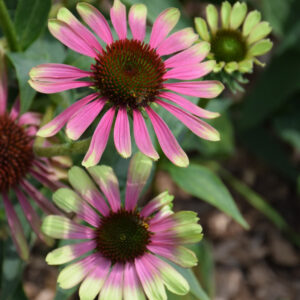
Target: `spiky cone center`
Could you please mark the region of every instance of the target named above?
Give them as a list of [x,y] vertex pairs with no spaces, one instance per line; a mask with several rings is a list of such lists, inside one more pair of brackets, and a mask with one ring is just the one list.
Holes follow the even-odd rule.
[[7,192],[9,188],[18,184],[26,175],[31,168],[34,157],[34,155],[31,142],[31,138],[26,134],[25,130],[7,115],[2,115],[0,118],[0,192]]
[[132,262],[136,258],[141,256],[146,253],[148,245],[150,241],[151,233],[148,229],[148,225],[145,219],[140,216],[137,212],[129,212],[124,210],[120,210],[115,213],[112,212],[109,216],[101,218],[101,222],[97,230],[97,236],[96,240],[97,246],[97,250],[105,257],[114,263],[120,262],[121,263]]
[[131,40],[126,39],[119,40],[107,46],[105,50],[97,57],[95,64],[92,65],[93,77],[96,87],[102,95],[108,99],[114,106],[125,106],[133,109],[147,106],[153,102],[163,87],[163,76],[165,72],[165,65],[155,49],[152,49],[149,45],[137,40]]
[[245,40],[240,32],[236,30],[220,30],[212,37],[211,44],[211,51],[214,55],[217,62],[239,62],[243,60],[246,56],[247,52],[247,45]]

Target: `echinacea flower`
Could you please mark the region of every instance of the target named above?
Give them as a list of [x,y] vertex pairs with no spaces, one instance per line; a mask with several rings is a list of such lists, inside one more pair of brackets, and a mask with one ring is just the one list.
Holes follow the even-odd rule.
[[38,237],[48,244],[51,240],[40,231],[41,222],[39,217],[30,203],[29,198],[33,199],[40,208],[48,214],[59,213],[59,210],[38,190],[28,181],[28,177],[32,178],[53,190],[63,186],[58,180],[56,173],[59,169],[68,167],[63,160],[59,158],[55,158],[55,163],[48,159],[41,159],[36,156],[33,151],[33,141],[41,120],[41,115],[33,112],[27,112],[20,115],[20,103],[17,98],[10,112],[7,111],[7,81],[4,56],[0,48],[0,198],[2,197],[7,218],[10,228],[15,246],[21,258],[25,260],[29,257],[29,250],[22,226],[13,206],[9,196],[10,192],[14,192],[18,200],[27,220]]
[[133,37],[128,39],[126,15],[126,8],[119,0],[115,0],[110,12],[111,21],[118,36],[118,40],[114,39],[108,23],[102,14],[94,7],[86,3],[78,3],[77,10],[82,18],[107,46],[103,48],[94,34],[78,21],[66,7],[59,10],[57,18],[49,21],[49,30],[59,40],[71,49],[95,59],[89,71],[62,64],[46,64],[37,66],[31,70],[29,83],[36,90],[43,93],[53,93],[81,87],[92,87],[93,93],[76,102],[54,119],[39,130],[38,135],[46,137],[53,136],[66,124],[66,135],[74,141],[79,138],[106,106],[108,110],[103,115],[93,135],[88,151],[83,160],[83,165],[88,168],[98,163],[105,149],[115,115],[114,142],[117,150],[124,158],[131,157],[131,138],[128,112],[133,118],[133,130],[136,144],[141,152],[156,160],[159,156],[153,146],[144,118],[146,116],[150,119],[159,142],[165,155],[177,166],[188,166],[188,158],[167,125],[153,109],[154,103],[162,107],[177,118],[196,134],[205,139],[214,141],[219,140],[219,132],[199,118],[216,118],[219,114],[202,109],[178,94],[204,98],[215,98],[223,89],[223,85],[217,81],[190,81],[201,77],[211,72],[215,65],[214,61],[201,62],[210,50],[207,42],[192,44],[199,38],[192,28],[187,28],[167,36],[178,22],[180,14],[178,9],[170,8],[162,12],[154,23],[149,42],[145,42],[147,9],[143,4],[133,5],[129,12],[129,26]]
[[[183,276],[170,265],[169,260],[187,269],[197,264],[197,259],[193,252],[185,247],[184,244],[195,243],[202,239],[202,229],[198,222],[197,213],[190,211],[182,211],[174,213],[172,209],[172,203],[173,197],[166,192],[160,194],[142,208],[136,208],[139,195],[146,183],[152,168],[152,160],[140,152],[133,156],[129,168],[126,189],[125,202],[121,201],[119,190],[118,181],[111,167],[102,165],[87,168],[88,173],[78,167],[73,167],[69,172],[69,180],[74,190],[67,188],[59,189],[53,196],[54,202],[62,209],[68,213],[76,213],[78,222],[73,221],[63,216],[46,216],[41,229],[49,236],[60,239],[71,239],[77,242],[56,249],[49,253],[45,260],[51,265],[59,265],[72,262],[61,271],[58,277],[58,282],[61,288],[68,289],[80,284],[79,295],[81,300],[92,300],[99,294],[99,300],[145,300],[162,300],[167,299],[165,287],[175,294],[184,295],[189,291],[189,285]],[[100,187],[99,191],[94,182]]]
[[262,66],[264,65],[256,58],[266,53],[272,48],[272,42],[266,38],[272,30],[268,22],[261,21],[261,13],[256,10],[252,11],[247,14],[247,7],[246,3],[236,2],[233,6],[227,1],[222,3],[220,15],[220,19],[221,26],[219,26],[219,15],[217,9],[214,5],[209,4],[206,9],[206,21],[202,18],[195,18],[195,23],[196,29],[200,36],[201,40],[211,43],[211,50],[208,57],[216,60],[217,63],[214,69],[215,73],[224,69],[227,73],[231,73],[237,70],[242,73],[252,72],[253,66],[253,62]]

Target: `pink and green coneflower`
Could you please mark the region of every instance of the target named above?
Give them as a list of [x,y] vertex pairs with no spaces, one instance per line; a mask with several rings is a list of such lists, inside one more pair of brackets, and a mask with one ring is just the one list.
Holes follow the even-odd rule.
[[196,265],[197,259],[193,252],[186,248],[185,244],[196,243],[202,239],[202,229],[198,222],[197,213],[190,211],[182,211],[174,213],[172,209],[172,203],[173,197],[166,192],[158,195],[141,209],[137,207],[138,198],[151,172],[152,160],[140,152],[133,156],[129,166],[125,197],[125,201],[121,201],[119,190],[118,181],[111,167],[101,165],[87,168],[87,172],[78,167],[73,167],[69,172],[69,180],[74,190],[67,188],[59,189],[53,196],[54,202],[63,210],[68,213],[76,213],[78,223],[62,216],[47,216],[43,223],[42,230],[49,236],[60,239],[71,239],[77,242],[54,250],[48,254],[46,261],[53,266],[73,262],[61,271],[58,277],[58,284],[65,289],[71,288],[80,284],[79,295],[82,300],[92,300],[99,295],[99,300],[131,300],[136,299],[163,300],[167,299],[165,288],[176,294],[183,295],[189,292],[189,285],[182,275],[169,264],[168,260],[186,268]]
[[[156,160],[159,156],[152,143],[144,118],[150,119],[163,152],[177,166],[187,166],[190,161],[167,125],[153,108],[157,105],[162,107],[186,125],[189,129],[202,138],[214,141],[219,140],[219,133],[200,118],[208,119],[217,117],[218,113],[210,112],[199,107],[181,95],[205,98],[213,98],[219,95],[223,89],[223,85],[217,81],[202,81],[196,80],[211,72],[215,65],[215,61],[202,62],[210,50],[209,44],[205,42],[194,44],[198,37],[190,27],[169,35],[179,19],[180,14],[178,9],[170,8],[162,12],[153,24],[149,42],[145,41],[146,29],[147,7],[142,4],[133,5],[130,9],[128,19],[132,37],[128,38],[126,8],[119,0],[115,0],[109,16],[119,39],[114,40],[109,24],[101,13],[94,7],[86,3],[78,3],[77,11],[88,26],[96,33],[97,37],[86,27],[66,8],[60,8],[57,18],[49,21],[49,30],[57,39],[71,49],[94,59],[90,70],[81,70],[75,67],[62,64],[46,64],[37,66],[31,70],[29,83],[36,90],[43,93],[54,93],[81,87],[89,87],[93,90],[91,94],[77,101],[54,119],[39,130],[38,135],[46,137],[53,136],[66,124],[66,133],[69,138],[77,141],[102,111],[107,107],[93,135],[88,151],[83,160],[83,166],[88,167],[96,165],[100,160],[107,143],[115,116],[114,141],[117,150],[124,158],[131,157],[131,136],[128,115],[132,115],[134,136],[137,146],[142,153]],[[107,45],[102,47],[97,38]]]
[[59,157],[54,159],[41,159],[36,156],[33,151],[33,147],[34,137],[37,131],[41,121],[41,115],[33,112],[27,112],[20,115],[20,104],[19,99],[16,100],[10,112],[7,111],[8,97],[7,81],[5,64],[3,54],[0,48],[0,198],[2,197],[8,222],[12,235],[13,240],[20,257],[26,260],[29,256],[29,250],[22,226],[9,196],[14,191],[27,220],[38,237],[47,244],[51,241],[40,231],[41,220],[30,203],[29,198],[33,199],[40,208],[47,214],[59,213],[59,210],[37,189],[28,181],[29,176],[50,189],[55,190],[63,186],[59,181],[58,169],[64,170],[71,165],[64,159]]

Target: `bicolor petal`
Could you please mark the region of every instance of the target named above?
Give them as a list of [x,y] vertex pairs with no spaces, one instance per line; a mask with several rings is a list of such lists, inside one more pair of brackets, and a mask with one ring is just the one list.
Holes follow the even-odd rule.
[[114,0],[113,6],[110,11],[110,15],[112,23],[119,37],[119,39],[126,39],[127,35],[127,31],[126,12],[126,8],[124,4],[122,4],[120,0]]
[[135,267],[133,263],[126,263],[124,270],[124,275],[123,294],[124,300],[133,300],[131,299],[138,300],[146,300],[140,281],[136,272]]
[[133,38],[134,39],[142,41],[144,40],[146,32],[147,7],[143,4],[135,4],[131,6],[129,13],[129,23]]

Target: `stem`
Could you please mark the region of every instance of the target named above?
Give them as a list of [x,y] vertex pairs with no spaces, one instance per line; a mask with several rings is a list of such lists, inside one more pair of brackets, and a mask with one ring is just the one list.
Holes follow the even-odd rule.
[[91,141],[91,138],[75,142],[62,144],[60,145],[49,146],[49,147],[34,146],[34,151],[38,156],[43,157],[63,156],[75,154],[84,154],[88,149],[89,145]]
[[10,17],[6,6],[4,2],[4,0],[0,0],[0,25],[6,38],[9,47],[11,51],[16,52],[21,50],[18,41],[15,29],[12,21]]

